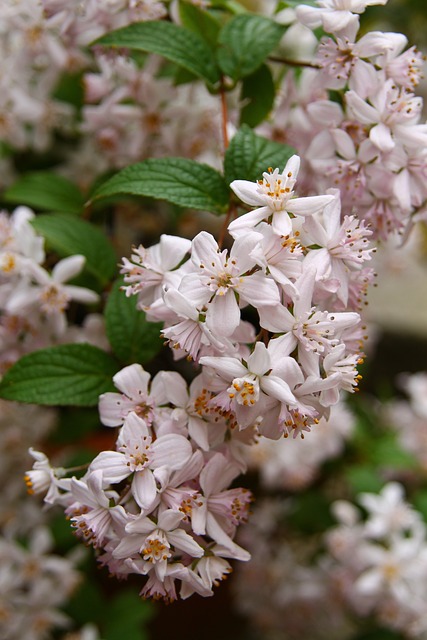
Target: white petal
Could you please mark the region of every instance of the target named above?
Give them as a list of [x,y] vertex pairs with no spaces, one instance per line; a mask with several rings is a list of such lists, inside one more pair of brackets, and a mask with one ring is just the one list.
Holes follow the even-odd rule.
[[311,196],[291,199],[287,204],[287,210],[296,215],[312,215],[319,212],[327,205],[333,201],[334,197],[333,195],[323,195],[319,196]]
[[265,345],[261,342],[257,342],[254,349],[253,353],[248,357],[247,361],[248,369],[253,373],[259,376],[263,376],[271,367],[270,355]]
[[52,276],[53,280],[57,283],[63,283],[71,279],[80,273],[84,266],[86,259],[83,255],[75,255],[66,258],[62,260],[56,264],[52,271]]
[[205,366],[211,367],[226,380],[230,381],[236,378],[242,377],[248,373],[246,368],[237,358],[204,356],[205,357],[200,358],[199,363]]
[[135,473],[132,483],[132,493],[138,505],[144,510],[150,509],[155,501],[157,493],[156,483],[152,472],[148,468]]
[[132,399],[138,399],[138,392],[142,392],[142,394],[146,395],[149,381],[150,379],[150,374],[143,369],[141,365],[137,364],[133,364],[126,367],[113,376],[113,381],[116,387],[123,393]]
[[240,319],[240,310],[235,295],[234,290],[228,289],[225,295],[215,295],[213,301],[208,305],[208,309],[206,315],[206,324],[215,336],[222,337],[227,337],[231,335],[239,325]]
[[245,180],[234,180],[230,185],[230,187],[239,198],[244,202],[252,206],[257,206],[263,204],[263,199],[262,195],[258,192],[258,184],[256,183]]
[[121,453],[113,451],[101,451],[92,462],[90,466],[90,470],[97,470],[101,469],[103,472],[103,480],[107,483],[117,483],[129,476],[131,472],[126,463],[126,457]]
[[169,541],[174,545],[174,547],[187,553],[192,557],[200,557],[204,555],[204,549],[187,533],[181,529],[177,529],[168,533],[168,537]]
[[389,128],[383,123],[379,123],[370,130],[369,137],[373,144],[382,151],[386,152],[391,151],[395,147],[395,143],[392,136]]
[[183,467],[190,458],[192,454],[192,447],[188,440],[183,436],[175,434],[170,434],[161,436],[151,445],[152,457],[152,463],[153,467],[167,466],[169,468],[173,470]]

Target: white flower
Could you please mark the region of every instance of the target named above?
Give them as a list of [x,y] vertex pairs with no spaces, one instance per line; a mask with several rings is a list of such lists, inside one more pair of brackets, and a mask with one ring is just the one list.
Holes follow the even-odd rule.
[[156,473],[157,469],[163,472],[182,468],[191,457],[192,449],[188,440],[183,435],[171,434],[159,436],[154,440],[144,420],[131,411],[126,418],[118,440],[118,451],[102,451],[91,463],[90,470],[102,469],[104,483],[118,483],[132,475],[131,491],[137,503],[142,509],[147,510],[153,506],[157,496]]
[[293,190],[300,166],[300,158],[294,154],[288,161],[282,173],[277,169],[263,173],[263,179],[255,183],[244,180],[235,180],[229,185],[241,200],[247,204],[260,207],[242,216],[231,222],[228,228],[232,236],[239,236],[244,231],[255,226],[262,221],[271,219],[272,227],[275,233],[282,236],[292,236],[292,220],[289,214],[307,216],[319,211],[332,200],[332,196],[326,195],[298,198],[294,196]]

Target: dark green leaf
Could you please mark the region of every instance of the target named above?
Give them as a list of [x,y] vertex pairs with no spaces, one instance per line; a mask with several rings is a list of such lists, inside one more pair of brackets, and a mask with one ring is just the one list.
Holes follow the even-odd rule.
[[195,33],[181,26],[166,21],[150,21],[141,23],[135,23],[107,34],[96,40],[94,44],[108,46],[123,47],[157,54],[187,69],[210,84],[214,84],[219,81],[220,75],[212,51],[202,38]]
[[136,309],[136,296],[127,297],[124,291],[119,290],[123,281],[116,281],[110,293],[106,307],[105,315],[107,335],[115,355],[125,364],[138,363],[145,365],[159,352],[164,342],[160,337],[160,332],[163,323],[152,323],[147,321],[144,312]]
[[134,165],[128,166],[99,187],[95,193],[93,199],[115,195],[119,193],[145,196],[168,201],[179,206],[221,213],[226,209],[228,203],[229,191],[221,174],[208,165],[201,164],[192,160],[180,158],[149,159]]
[[380,476],[377,470],[373,466],[366,464],[352,465],[347,471],[346,474],[347,481],[355,495],[361,492],[373,492],[375,493],[380,491],[384,484],[384,480]]
[[294,527],[305,533],[316,533],[325,530],[333,524],[333,519],[330,512],[330,505],[327,499],[318,491],[311,490],[298,496],[294,499],[292,512],[288,516],[289,523]]
[[110,604],[105,616],[105,627],[102,634],[105,640],[148,640],[148,631],[144,628],[146,623],[154,614],[154,610],[151,603],[142,601],[139,597],[136,592],[131,589],[123,590]]
[[84,204],[83,196],[75,185],[64,177],[48,171],[42,171],[29,173],[23,176],[5,192],[4,198],[7,202],[24,205],[43,210],[65,212],[74,214],[78,214],[82,211]]
[[211,15],[207,10],[198,7],[192,3],[184,0],[180,0],[179,5],[179,14],[184,27],[201,36],[206,43],[213,47],[216,45],[221,25],[216,18]]
[[74,216],[66,214],[45,214],[37,216],[31,221],[36,231],[46,239],[47,244],[61,256],[80,254],[86,257],[85,269],[102,283],[107,284],[117,271],[117,257],[112,246],[104,234],[92,224]]
[[252,14],[236,15],[224,26],[219,35],[218,41],[220,45],[217,54],[219,64],[223,72],[235,81],[253,73],[260,66],[279,43],[285,31],[285,27],[266,17]]
[[109,355],[103,351],[89,344],[66,344],[36,351],[24,356],[7,371],[0,384],[0,397],[4,399],[44,405],[74,406],[96,406],[100,394],[114,389],[112,378],[118,368],[116,361]]
[[255,127],[267,117],[273,106],[275,98],[275,88],[271,72],[268,66],[264,64],[252,74],[246,77],[243,81],[242,85],[241,100],[244,105],[241,111],[240,118],[240,124],[245,123],[251,127]]
[[295,152],[291,147],[277,142],[272,141],[257,135],[246,125],[243,125],[231,141],[226,153],[224,166],[225,172],[225,179],[228,185],[235,179],[243,179],[251,181],[255,181],[261,177],[263,172],[270,167],[283,169],[287,161]]

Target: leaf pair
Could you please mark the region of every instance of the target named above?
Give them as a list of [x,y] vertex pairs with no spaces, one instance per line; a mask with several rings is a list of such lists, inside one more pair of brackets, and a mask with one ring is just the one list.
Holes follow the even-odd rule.
[[[190,28],[163,21],[155,21],[140,23],[135,23],[105,35],[96,41],[96,45],[123,47],[161,55],[170,61],[184,68],[211,86],[218,85],[223,74],[236,81],[251,74],[259,68],[270,53],[279,43],[285,28],[266,17],[250,14],[244,14],[232,17],[221,29],[218,22],[217,42],[215,47],[215,21],[200,10],[199,21],[193,10],[190,16],[187,9],[185,22]],[[198,32],[198,22],[205,24],[208,22],[209,44]]]

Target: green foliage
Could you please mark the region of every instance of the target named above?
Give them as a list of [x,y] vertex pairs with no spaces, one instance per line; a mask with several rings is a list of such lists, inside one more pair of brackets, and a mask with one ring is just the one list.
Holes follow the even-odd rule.
[[289,524],[304,533],[310,534],[321,532],[332,526],[334,522],[330,512],[330,504],[326,497],[318,491],[312,490],[306,492],[294,497],[293,506],[292,510],[288,517]]
[[210,84],[216,84],[220,78],[220,73],[211,49],[199,35],[188,29],[166,21],[150,21],[141,23],[135,23],[107,34],[96,40],[93,44],[106,46],[123,47],[158,54],[183,67],[205,81]]
[[96,227],[90,223],[69,214],[47,214],[38,216],[31,221],[36,231],[44,237],[49,247],[63,257],[78,254],[84,255],[86,259],[85,268],[88,272],[99,280],[104,285],[110,281],[116,272],[117,266],[117,257],[111,244],[104,234]]
[[108,338],[115,354],[123,364],[139,363],[145,365],[162,349],[163,341],[160,337],[160,330],[163,323],[152,323],[147,321],[144,312],[136,309],[136,296],[127,297],[120,288],[123,283],[121,280],[115,282],[108,299],[105,312],[106,329]]
[[184,27],[202,37],[207,44],[212,47],[215,47],[221,27],[220,22],[209,12],[198,7],[192,3],[184,0],[180,0],[179,5],[179,14]]
[[6,202],[14,204],[27,205],[34,208],[46,211],[53,211],[64,212],[72,214],[80,214],[84,205],[84,199],[78,188],[71,182],[58,174],[47,171],[39,171],[25,174],[13,185],[4,193],[3,197]]
[[348,468],[346,472],[346,479],[354,494],[356,495],[362,492],[371,492],[376,493],[380,491],[384,485],[384,481],[380,476],[378,469],[373,465],[365,463],[355,464]]
[[78,406],[96,406],[101,393],[114,389],[112,378],[118,369],[117,362],[107,353],[89,344],[65,344],[36,351],[24,356],[7,371],[0,384],[0,398],[28,403],[36,403],[41,405]]
[[251,127],[254,127],[261,123],[269,114],[273,106],[275,98],[275,87],[271,72],[268,66],[264,64],[252,74],[243,79],[242,83],[241,100],[244,105],[241,111],[240,120],[241,125],[245,123]]
[[247,125],[243,125],[231,141],[226,153],[224,166],[225,178],[228,185],[235,179],[243,179],[254,181],[260,178],[263,172],[267,170],[269,166],[283,168],[287,161],[295,152],[292,148],[286,145],[271,141],[255,134]]
[[267,57],[278,45],[285,31],[285,27],[265,17],[251,14],[244,14],[233,17],[222,29],[219,35],[218,42],[220,46],[217,52],[217,59],[222,71],[235,81],[250,75],[260,67]]
[[152,617],[154,612],[151,604],[142,600],[132,588],[121,591],[113,600],[110,604],[105,614],[103,621],[103,637],[106,640],[148,640],[149,636],[147,631],[144,628],[144,624]]
[[120,194],[128,194],[144,196],[167,201],[178,206],[218,213],[223,213],[227,207],[229,196],[229,191],[221,174],[208,165],[198,163],[192,160],[180,158],[153,158],[127,167],[99,187],[94,194],[93,199]]
[[94,408],[78,407],[67,407],[61,410],[56,431],[52,434],[51,439],[54,443],[63,445],[75,442],[99,430],[100,424],[98,411]]
[[388,629],[380,628],[372,628],[366,632],[359,633],[351,638],[351,640],[402,640],[401,634]]

